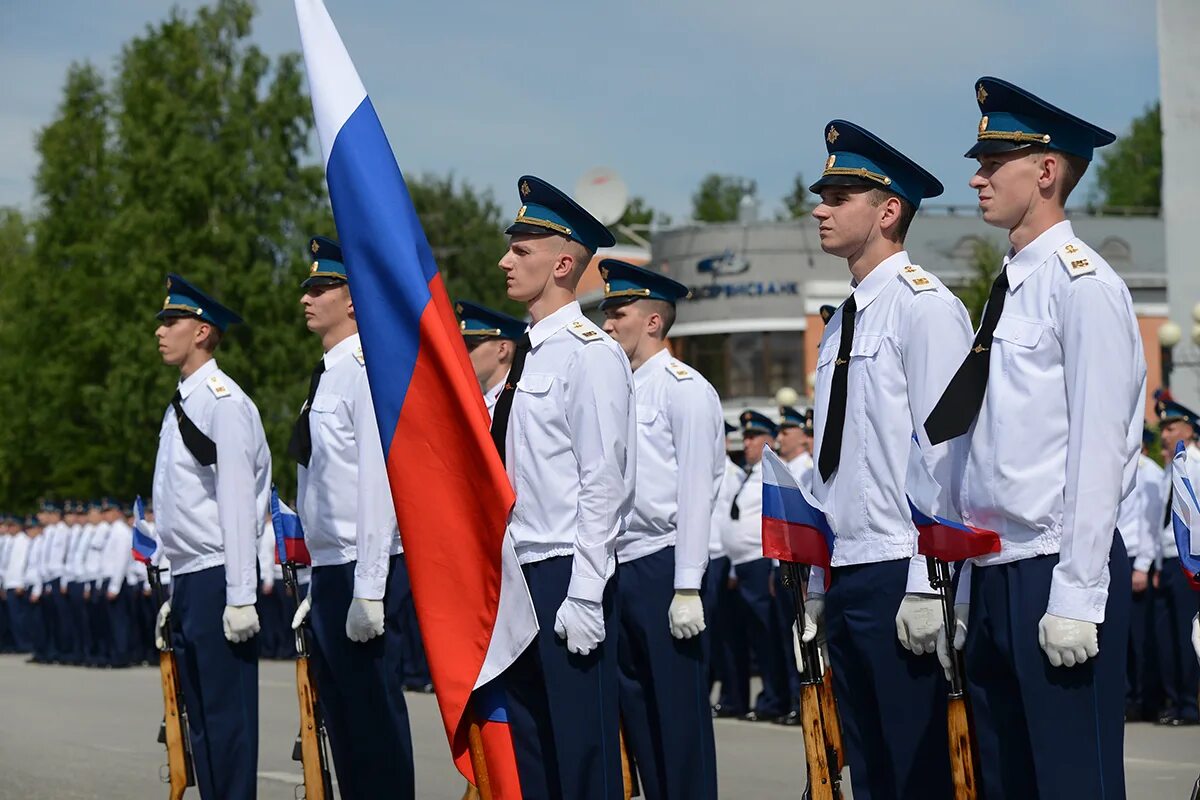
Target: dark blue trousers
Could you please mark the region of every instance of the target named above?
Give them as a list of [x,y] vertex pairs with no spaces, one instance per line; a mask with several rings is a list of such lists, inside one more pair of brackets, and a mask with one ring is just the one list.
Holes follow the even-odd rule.
[[734,569],[737,579],[736,588],[727,599],[731,613],[725,618],[724,632],[731,636],[724,669],[729,682],[722,685],[721,702],[723,706],[739,711],[749,706],[750,679],[749,650],[753,650],[763,687],[754,704],[754,711],[764,717],[779,717],[789,710],[787,681],[779,615],[771,589],[772,565],[770,559],[763,558],[737,565]]
[[256,797],[258,741],[258,670],[257,645],[253,638],[238,644],[228,642],[224,636],[222,619],[225,606],[225,568],[219,566],[197,572],[173,576],[171,605],[172,639],[181,675],[193,750],[196,780],[201,798],[208,800],[239,800]]
[[702,642],[708,631],[688,640],[676,640],[669,631],[669,608],[674,595],[675,547],[669,547],[618,566],[620,633],[618,643],[621,717],[627,744],[636,764],[644,797],[650,800],[665,798],[717,798],[717,781],[715,747]]
[[725,640],[720,615],[720,599],[727,590],[730,561],[728,557],[723,556],[710,560],[702,581],[701,594],[704,615],[707,627],[705,634],[701,638],[708,679],[708,696],[711,696],[711,689],[714,682],[722,679],[720,665],[722,661]]
[[23,591],[19,596],[14,590],[7,593],[10,600],[11,624],[14,637],[16,653],[28,653],[32,648],[29,619],[34,607],[30,604],[28,591]]
[[1196,695],[1200,690],[1200,668],[1191,641],[1191,623],[1199,608],[1197,593],[1190,588],[1181,570],[1178,558],[1164,559],[1155,596],[1155,636],[1158,660],[1166,701],[1163,712],[1178,719],[1191,720],[1200,719]]
[[[135,662],[132,643],[134,632],[133,608],[135,589],[123,581],[115,590],[117,596],[111,600],[106,599],[110,637],[110,664],[114,667],[127,667]],[[111,586],[109,591],[114,591]]]
[[906,588],[909,564],[908,559],[834,568],[825,606],[826,634],[853,793],[856,800],[900,800],[907,797],[934,800],[953,797],[949,763],[946,713],[948,688],[935,655],[916,656],[903,648],[897,639],[895,617]]
[[43,657],[46,662],[53,662],[61,660],[60,644],[62,637],[60,630],[60,579],[56,578],[44,584],[42,597],[40,602],[45,632],[45,638],[43,644]]
[[1057,554],[973,569],[970,610],[964,660],[980,759],[982,788],[987,797],[1053,800],[1068,797],[1121,800],[1125,797],[1123,750],[1125,676],[1130,607],[1130,563],[1120,536],[1115,535],[1109,556],[1110,583],[1104,623],[1099,626],[1099,655],[1075,667],[1053,667],[1039,644],[1039,623],[1047,608],[1053,569],[1059,561]]
[[28,607],[26,615],[27,634],[29,641],[29,648],[35,661],[44,661],[45,645],[47,637],[42,602],[41,598],[34,600],[32,591],[26,591]]
[[15,647],[12,637],[9,606],[10,602],[6,593],[4,596],[0,596],[0,653],[7,653],[12,651]]
[[111,633],[110,629],[107,596],[107,581],[92,581],[90,596],[87,602],[87,610],[91,649],[86,663],[93,666],[107,666],[111,664]]
[[289,624],[285,626],[284,616],[280,599],[283,593],[282,582],[272,586],[271,593],[264,592],[264,584],[260,581],[257,593],[257,605],[261,629],[257,637],[260,658],[271,659],[292,658],[295,652],[294,637]]
[[1143,592],[1131,594],[1130,630],[1127,663],[1126,694],[1125,698],[1127,711],[1131,713],[1134,719],[1155,719],[1161,710],[1161,683],[1159,675],[1153,612],[1155,601],[1154,597],[1156,590],[1149,584]]
[[554,633],[555,614],[566,597],[573,561],[572,557],[556,557],[522,566],[535,608],[540,629],[535,640],[503,675],[508,702],[508,715],[524,800],[620,800],[623,796],[619,737],[617,575],[608,581],[603,600],[606,639],[586,656],[569,653],[565,642]]
[[72,623],[73,636],[72,647],[67,659],[70,664],[79,665],[84,663],[91,648],[91,630],[88,623],[87,604],[84,598],[84,593],[87,583],[74,581],[68,583],[68,613]]
[[311,623],[313,634],[313,655],[319,704],[326,725],[341,797],[345,800],[369,800],[373,798],[415,798],[413,754],[408,712],[399,671],[399,658],[402,645],[399,621],[400,609],[390,581],[385,594],[385,634],[360,644],[346,637],[345,623],[353,596],[355,561],[343,565],[313,567]]
[[392,558],[389,576],[389,591],[393,592],[397,608],[397,623],[402,642],[400,658],[402,681],[405,688],[412,689],[422,689],[432,683],[411,591],[411,587],[405,557],[401,554]]

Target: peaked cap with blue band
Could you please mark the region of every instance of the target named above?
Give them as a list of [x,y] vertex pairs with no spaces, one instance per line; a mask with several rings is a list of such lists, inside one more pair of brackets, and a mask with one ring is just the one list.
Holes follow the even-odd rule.
[[690,293],[686,286],[660,273],[615,259],[602,259],[598,267],[604,282],[604,297],[599,306],[600,310],[617,307],[638,299],[652,299],[664,301],[674,305],[681,299],[688,297]]
[[766,435],[774,437],[778,434],[778,428],[774,421],[762,413],[747,408],[739,417],[743,435]]
[[1032,145],[1042,146],[1092,160],[1094,148],[1108,145],[1116,139],[1115,135],[1073,115],[1006,81],[984,75],[975,84],[976,99],[982,115],[978,128],[977,142],[965,155],[970,158],[989,153],[1004,152]]
[[779,428],[796,427],[805,428],[805,413],[791,406],[781,406],[779,410],[780,416]]
[[169,273],[166,282],[167,295],[156,318],[163,319],[178,317],[193,317],[213,324],[223,333],[229,325],[243,322],[241,317],[177,274]]
[[1200,415],[1185,406],[1171,399],[1159,398],[1156,403],[1156,413],[1161,424],[1182,420],[1190,424],[1200,432]]
[[348,277],[343,260],[341,247],[335,240],[322,236],[313,236],[309,244],[309,251],[313,260],[310,266],[306,279],[301,283],[301,287],[337,285],[348,281]]
[[836,119],[825,125],[825,138],[828,155],[821,177],[809,187],[811,192],[818,193],[822,187],[836,185],[868,186],[893,192],[918,208],[922,199],[939,196],[943,191],[943,186],[935,177],[906,156],[864,128],[844,120]]
[[603,224],[566,194],[547,182],[534,176],[525,175],[518,180],[518,189],[522,204],[514,221],[506,230],[507,234],[522,233],[540,235],[558,234],[576,241],[593,252],[602,247],[610,247],[616,244],[615,236]]
[[502,312],[477,304],[460,300],[455,303],[455,310],[460,322],[460,331],[463,336],[470,339],[498,338],[516,341],[524,335],[527,326],[525,322]]

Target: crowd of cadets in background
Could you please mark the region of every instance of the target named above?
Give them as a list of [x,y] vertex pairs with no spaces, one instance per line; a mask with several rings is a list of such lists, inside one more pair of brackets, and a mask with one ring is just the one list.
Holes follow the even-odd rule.
[[[29,653],[31,663],[113,668],[159,664],[153,629],[160,598],[154,597],[145,564],[132,557],[132,508],[106,498],[94,501],[43,502],[35,516],[0,515],[0,653]],[[259,540],[259,577],[257,605],[261,628],[257,638],[261,659],[293,659],[296,654],[291,622],[297,601],[283,581],[268,520],[267,533]],[[405,647],[403,670],[405,689],[426,693],[433,689],[419,634]],[[158,555],[164,591],[169,594],[170,566],[165,555]],[[301,568],[297,575],[302,600],[309,583],[309,568]]]
[[[153,629],[158,600],[153,596],[145,565],[131,557],[132,510],[106,498],[90,502],[44,502],[35,516],[0,515],[0,653],[30,653],[32,663],[118,668],[157,663]],[[703,590],[709,641],[711,683],[719,689],[712,715],[798,726],[799,675],[792,660],[791,626],[794,619],[776,567],[763,587],[738,581],[738,568],[760,559],[761,472],[743,467],[737,429],[729,425],[733,447],[717,505],[709,549],[711,563]],[[1163,471],[1148,455],[1157,438],[1147,431],[1137,487],[1120,509],[1120,529],[1136,569],[1150,574],[1146,587],[1138,593],[1129,649],[1127,719],[1177,726],[1197,724],[1200,671],[1175,632],[1197,609],[1179,608],[1177,594],[1159,587],[1164,558],[1174,552],[1174,540],[1166,509],[1168,493]],[[260,541],[257,609],[263,629],[257,637],[261,658],[290,659],[296,655],[290,620],[296,605],[276,563],[273,538],[266,534]],[[801,485],[811,480],[812,414],[785,407],[768,434]],[[433,690],[419,634],[405,651],[405,689],[427,693]],[[749,696],[749,678],[752,673],[763,679],[757,699]],[[301,600],[308,589],[308,569],[299,570]],[[169,562],[161,564],[164,585],[170,587]],[[756,414],[753,435],[759,435],[765,418]]]

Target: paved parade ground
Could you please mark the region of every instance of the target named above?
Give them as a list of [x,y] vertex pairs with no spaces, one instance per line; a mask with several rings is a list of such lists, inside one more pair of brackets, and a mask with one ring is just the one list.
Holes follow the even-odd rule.
[[[156,778],[165,753],[155,739],[162,710],[157,671],[145,667],[127,670],[90,670],[25,664],[25,656],[1,656],[0,661],[0,800],[81,800],[95,798],[157,799],[166,797],[166,789]],[[722,797],[757,798],[798,797],[803,784],[804,765],[799,728],[784,729],[774,725],[721,720],[715,725]],[[1186,798],[1200,767],[1200,727],[1181,730],[1138,724],[1127,727],[1126,761],[1130,799]],[[260,704],[259,797],[291,799],[300,769],[289,758],[298,722],[292,662],[262,662],[260,669]],[[413,726],[418,798],[457,800],[465,784],[451,766],[433,696],[409,694],[408,699]],[[186,797],[199,797],[193,788]]]

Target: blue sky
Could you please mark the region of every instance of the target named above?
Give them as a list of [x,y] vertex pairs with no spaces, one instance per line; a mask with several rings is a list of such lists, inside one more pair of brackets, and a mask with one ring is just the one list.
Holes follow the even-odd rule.
[[[601,164],[620,171],[631,191],[678,220],[688,217],[691,193],[708,171],[757,179],[766,214],[777,208],[798,170],[811,180],[824,163],[823,125],[831,118],[846,118],[870,128],[931,170],[948,188],[940,202],[974,205],[967,183],[973,164],[962,158],[979,122],[972,83],[980,74],[994,74],[1024,86],[1083,117],[1119,133],[1159,95],[1155,0],[924,0],[914,3],[872,0],[815,3],[810,0],[613,0],[587,2],[326,0],[405,170],[446,172],[495,191],[503,207],[516,206],[515,177],[529,171],[570,189],[585,170]],[[122,44],[168,13],[164,0],[0,0],[0,204],[32,209],[35,133],[53,117],[68,64],[88,59],[110,74]],[[260,0],[253,38],[270,54],[300,49],[290,0]],[[185,10],[204,4],[198,0],[182,0]]]

